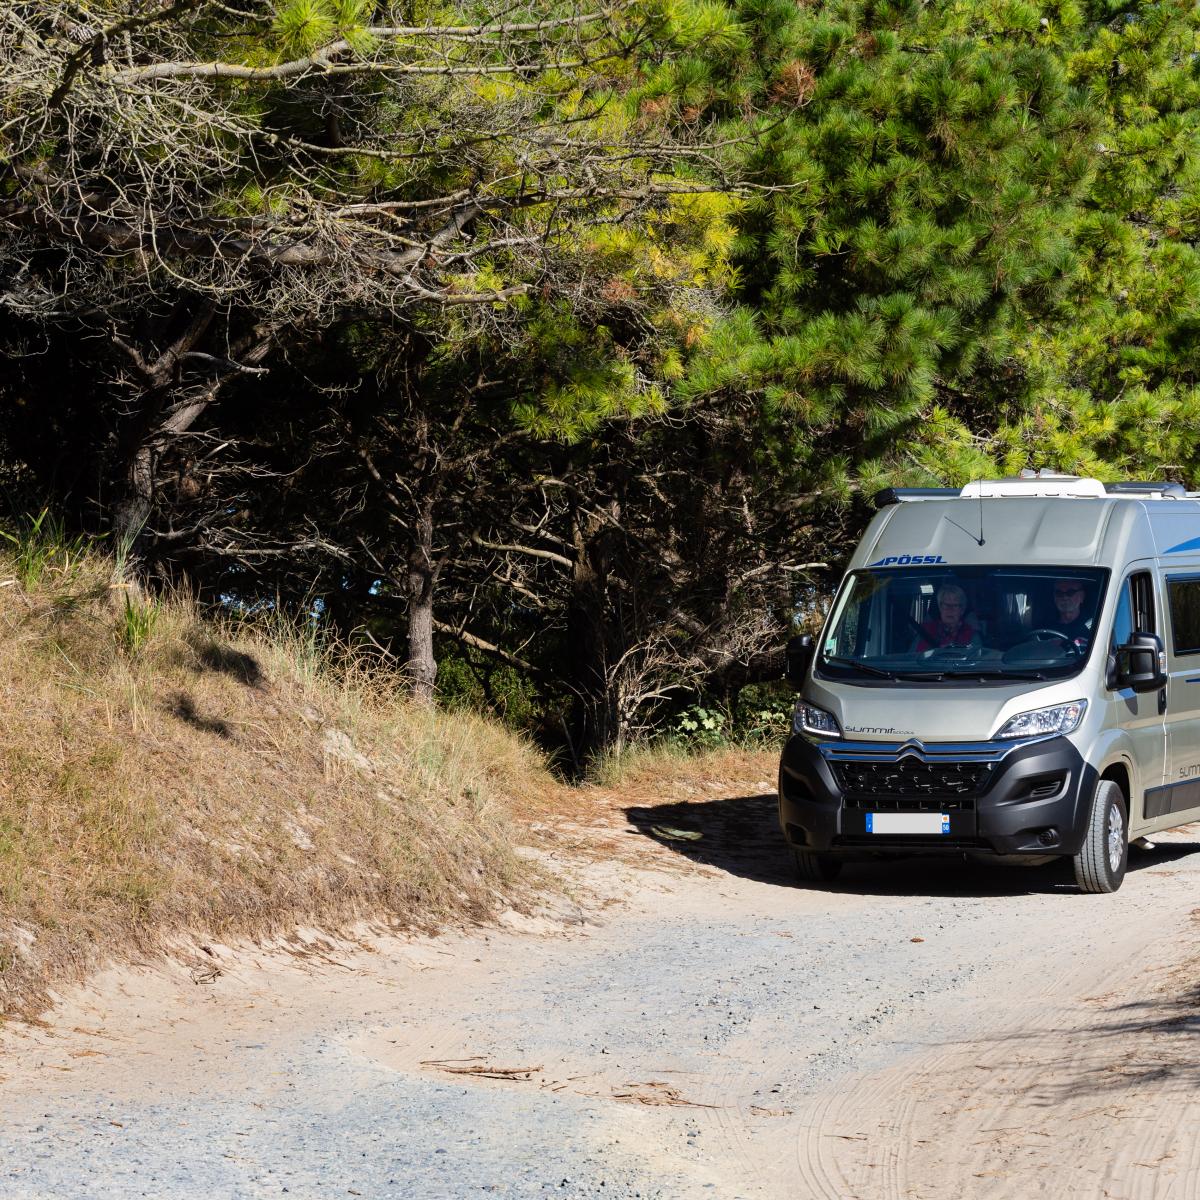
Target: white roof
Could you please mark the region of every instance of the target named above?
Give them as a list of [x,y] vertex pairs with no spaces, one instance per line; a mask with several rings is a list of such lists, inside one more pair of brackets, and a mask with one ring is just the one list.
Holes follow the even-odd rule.
[[974,481],[964,486],[959,493],[961,497],[971,499],[1015,496],[1026,497],[1054,497],[1105,498],[1108,494],[1103,483],[1097,479],[1065,475],[1041,475],[1037,477]]

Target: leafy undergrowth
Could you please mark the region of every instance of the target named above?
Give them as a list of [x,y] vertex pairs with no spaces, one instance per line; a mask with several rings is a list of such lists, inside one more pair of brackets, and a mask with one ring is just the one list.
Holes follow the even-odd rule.
[[50,999],[51,990],[108,963],[150,957],[184,938],[266,937],[308,923],[330,928],[362,917],[425,930],[450,921],[481,919],[531,889],[533,869],[515,852],[519,813],[547,810],[561,790],[535,750],[494,723],[468,713],[434,711],[402,700],[397,677],[368,663],[321,649],[306,629],[280,621],[218,626],[183,601],[154,602],[113,583],[112,562],[77,550],[33,569],[15,552],[0,567],[0,1012],[33,1014]]

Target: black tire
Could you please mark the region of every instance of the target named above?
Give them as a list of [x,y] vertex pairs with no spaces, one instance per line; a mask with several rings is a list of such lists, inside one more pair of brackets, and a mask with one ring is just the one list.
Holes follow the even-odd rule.
[[833,882],[840,874],[843,864],[841,859],[833,856],[798,849],[794,851],[797,876],[801,881],[823,883]]
[[1097,784],[1083,845],[1073,859],[1076,882],[1082,892],[1095,894],[1112,893],[1119,889],[1125,876],[1128,860],[1128,813],[1126,801],[1118,784],[1106,780]]

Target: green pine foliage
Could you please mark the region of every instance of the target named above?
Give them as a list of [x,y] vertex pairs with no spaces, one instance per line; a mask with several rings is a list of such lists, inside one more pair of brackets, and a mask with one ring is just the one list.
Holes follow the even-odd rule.
[[1104,478],[1133,477],[1172,478],[1200,485],[1196,430],[1198,373],[1192,348],[1200,319],[1200,94],[1200,13],[1194,5],[1174,2],[1136,7],[1097,5],[1087,11],[1097,25],[1063,41],[1069,77],[1085,94],[1100,123],[1092,149],[1095,163],[1091,185],[1072,229],[1078,259],[1069,297],[1050,325],[1029,331],[1013,353],[1027,382],[1028,397],[1019,416],[1001,423],[994,438],[998,455],[1011,460],[1015,446],[1026,441],[1034,464],[1092,473]]
[[792,471],[797,491],[843,499],[888,482],[947,482],[1041,466],[1113,476],[1162,472],[1195,481],[1192,346],[1200,297],[1195,243],[1200,227],[1200,12],[1191,4],[874,3],[854,0],[799,6],[779,0],[742,0],[734,7],[747,38],[677,67],[687,103],[704,103],[731,142],[747,147],[737,169],[758,186],[736,213],[732,290],[747,314],[708,341],[710,361],[693,365],[680,391],[690,398],[711,397],[723,387],[754,387],[760,398],[759,447],[776,468]]
[[779,116],[748,164],[756,178],[776,188],[747,205],[736,259],[744,272],[744,293],[761,311],[764,338],[751,360],[772,404],[817,429],[825,428],[851,457],[888,455],[902,469],[911,455],[894,444],[946,391],[967,385],[980,364],[1001,361],[1010,351],[1015,330],[1054,299],[1071,269],[1070,214],[1088,181],[1091,119],[1081,94],[1070,87],[1060,58],[1031,39],[1031,14],[976,4],[974,20],[955,5],[840,3],[806,9],[755,0],[747,15],[759,32],[757,61],[770,65],[762,80]]

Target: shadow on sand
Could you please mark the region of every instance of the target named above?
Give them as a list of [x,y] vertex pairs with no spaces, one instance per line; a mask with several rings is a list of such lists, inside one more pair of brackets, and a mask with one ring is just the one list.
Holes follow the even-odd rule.
[[[1161,1133],[1171,1137],[1170,1109],[1193,1101],[1200,1086],[1200,986],[1193,982],[1195,966],[1181,946],[1181,965],[1170,975],[1145,981],[1149,994],[1144,998],[1103,1007],[1094,1021],[1072,1028],[1072,1037],[1064,1040],[1059,1029],[1043,1026],[956,1044],[971,1048],[971,1058],[977,1062],[1020,1062],[1036,1055],[1040,1080],[1029,1091],[1026,1101],[1035,1107],[1052,1109],[1068,1101],[1082,1099],[1104,1104],[1109,1096],[1141,1095],[1151,1116],[1159,1103],[1157,1121],[1165,1120]],[[1164,1108],[1161,1102],[1167,1097],[1173,1097]]]
[[[974,896],[1040,894],[1075,891],[1072,867],[1068,858],[1037,866],[1001,865],[954,855],[850,861],[835,884],[799,884],[794,873],[791,854],[780,833],[775,793],[627,808],[625,812],[633,827],[692,860],[757,882],[868,895],[925,895]],[[1154,870],[1200,850],[1200,842],[1169,842],[1145,852],[1131,847],[1128,871]],[[700,841],[676,841],[651,833],[653,827],[701,832]]]

